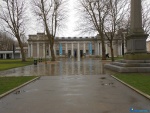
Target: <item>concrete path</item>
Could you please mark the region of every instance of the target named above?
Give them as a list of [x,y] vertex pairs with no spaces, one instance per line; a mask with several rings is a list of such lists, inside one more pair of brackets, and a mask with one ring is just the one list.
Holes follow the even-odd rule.
[[149,100],[142,96],[138,94],[129,88],[125,86],[108,75],[104,74],[94,75],[96,74],[87,75],[85,74],[84,76],[79,74],[80,75],[75,75],[69,76],[65,75],[59,76],[43,76],[38,80],[20,89],[20,91],[14,92],[11,94],[5,97],[0,100],[0,113],[130,113],[130,108],[132,108],[142,110],[150,110],[150,100]]

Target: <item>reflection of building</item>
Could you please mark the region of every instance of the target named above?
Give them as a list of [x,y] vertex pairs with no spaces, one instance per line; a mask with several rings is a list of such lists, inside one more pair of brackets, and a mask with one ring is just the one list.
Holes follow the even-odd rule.
[[[101,56],[102,54],[102,49],[100,37],[99,39],[97,35],[96,37],[58,37],[60,38],[56,37],[55,39],[54,50],[56,56],[68,56],[77,57],[78,43],[79,43],[80,56],[82,57],[83,55],[90,56]],[[38,58],[42,57],[44,58],[46,54],[47,57],[50,56],[50,46],[48,40],[48,39],[44,33],[37,33],[37,35],[29,35],[28,44],[28,57]],[[121,40],[116,39],[113,43],[114,49],[114,55],[117,56],[122,56],[122,45]],[[109,43],[107,40],[105,43],[106,49],[106,53],[109,53],[110,56],[110,50]]]

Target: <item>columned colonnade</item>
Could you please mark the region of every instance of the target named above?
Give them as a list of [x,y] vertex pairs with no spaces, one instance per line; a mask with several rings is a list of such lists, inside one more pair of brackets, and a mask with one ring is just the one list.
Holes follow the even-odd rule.
[[[77,57],[79,59],[83,56],[102,56],[102,46],[101,41],[89,40],[84,39],[82,40],[79,39],[75,40],[60,39],[60,40],[55,42],[54,47],[54,52],[57,58],[57,56],[59,56]],[[31,58],[40,58],[51,57],[50,46],[45,40],[29,40],[32,38],[29,38],[28,43],[28,57]],[[122,54],[122,45],[120,44],[115,44],[114,47],[115,50],[114,51],[115,56],[121,56]],[[110,48],[108,43],[105,43],[106,51],[107,54],[108,52],[110,56]]]

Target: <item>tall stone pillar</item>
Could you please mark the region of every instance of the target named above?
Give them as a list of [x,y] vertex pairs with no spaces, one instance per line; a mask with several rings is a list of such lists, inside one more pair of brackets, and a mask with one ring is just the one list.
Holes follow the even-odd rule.
[[141,0],[131,0],[131,30],[129,36],[127,36],[127,52],[124,56],[124,60],[117,61],[116,63],[108,64],[105,65],[105,68],[115,71],[119,72],[123,72],[145,73],[150,72],[150,55],[146,50],[146,40],[148,36],[148,35],[144,33],[144,31],[142,27],[142,21],[141,4]]
[[146,53],[146,40],[148,36],[148,35],[144,33],[144,31],[142,27],[142,19],[141,4],[141,0],[131,0],[131,30],[129,36],[127,36],[127,52],[128,54],[141,53]]

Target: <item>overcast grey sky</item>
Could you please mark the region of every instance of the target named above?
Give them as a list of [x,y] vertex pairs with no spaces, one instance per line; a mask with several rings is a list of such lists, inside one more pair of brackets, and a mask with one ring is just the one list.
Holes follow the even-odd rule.
[[[77,36],[81,36],[83,35],[78,33],[80,32],[75,32],[76,27],[78,27],[75,25],[79,24],[77,22],[78,17],[77,19],[77,14],[75,10],[76,7],[78,7],[77,5],[77,1],[79,0],[68,0],[68,4],[67,6],[69,10],[68,11],[68,17],[67,24],[66,22],[67,27],[64,31],[63,29],[63,32],[59,32],[58,36],[63,37],[72,37]],[[30,20],[29,25],[29,27],[27,31],[27,35],[32,34],[36,34],[38,32],[44,32],[43,28],[42,30],[41,27],[40,28],[39,24],[32,14],[31,13],[30,9],[31,9],[32,6],[31,5],[29,10],[28,8],[29,12],[28,10],[28,15]],[[29,5],[31,0],[27,0],[28,2]],[[146,0],[149,1],[150,3],[150,0]],[[1,4],[1,0],[0,0],[0,2]],[[95,35],[94,33],[93,35]]]
[[[68,11],[68,18],[66,22],[67,22],[66,24],[66,28],[64,29],[61,30],[63,31],[59,31],[58,36],[63,37],[70,37],[79,36],[79,32],[75,32],[77,18],[76,15],[75,7],[77,7],[77,3],[76,5],[77,0],[68,0],[68,7],[66,8],[70,9]],[[36,34],[38,32],[43,32],[43,28],[40,27],[38,22],[37,22],[35,18],[33,18],[33,15],[29,13],[30,23],[31,23],[30,26],[29,31],[28,29],[27,34]],[[32,9],[31,5],[29,10],[30,10]],[[31,11],[27,11],[29,12]]]

